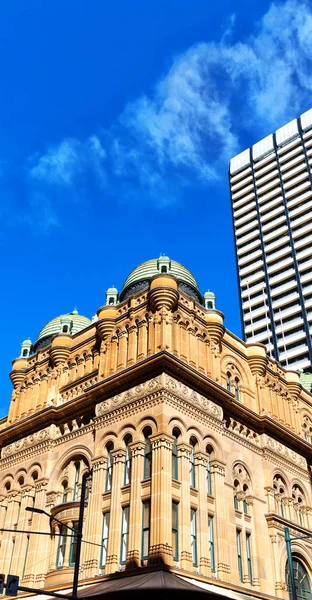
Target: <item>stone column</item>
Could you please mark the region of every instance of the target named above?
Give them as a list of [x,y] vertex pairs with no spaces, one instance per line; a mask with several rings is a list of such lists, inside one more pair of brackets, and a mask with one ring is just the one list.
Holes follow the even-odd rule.
[[130,502],[130,511],[129,520],[130,524],[129,533],[129,538],[127,558],[127,568],[131,569],[139,566],[140,562],[142,539],[142,511],[141,488],[141,482],[143,477],[144,461],[144,457],[145,441],[140,441],[138,442],[130,443],[129,448],[131,451],[131,479]]
[[216,567],[218,576],[226,581],[230,580],[229,552],[228,551],[228,533],[227,510],[227,500],[225,494],[224,477],[225,479],[225,463],[216,459],[211,462],[211,471],[214,475],[215,516],[216,526],[216,537],[215,541],[216,549]]
[[[96,544],[102,544],[102,527],[103,523],[102,506],[103,501],[102,497],[105,483],[107,463],[107,457],[98,457],[93,459],[92,464],[92,484],[89,496],[83,535],[85,539]],[[100,548],[89,544],[82,544],[82,550],[81,563],[83,571],[83,578],[91,578],[99,574]]]
[[147,349],[147,356],[149,356],[153,355],[155,346],[155,330],[154,319],[152,315],[148,315],[147,317],[148,331],[148,336],[147,340],[148,344]]
[[170,435],[166,433],[160,433],[150,438],[152,446],[152,467],[151,490],[151,504],[150,535],[149,564],[172,564],[172,496],[171,492],[172,472],[172,450],[174,438]]
[[181,501],[179,505],[179,539],[180,567],[186,570],[192,570],[193,566],[191,550],[190,510],[190,467],[191,445],[182,442],[182,443],[177,444],[178,453],[179,469],[181,484]]
[[[59,544],[59,540],[60,540],[59,536],[61,531],[61,526],[57,524],[56,523],[54,530],[55,535],[52,540],[51,543],[51,551],[49,568],[49,572],[52,571],[56,570],[56,563]],[[70,538],[66,538],[68,542],[68,540]]]
[[[27,534],[17,533],[15,539],[15,549],[13,559],[11,563],[11,572],[16,573],[21,576],[25,562],[27,545]],[[22,490],[21,503],[19,513],[19,519],[17,525],[17,529],[24,530],[28,530],[28,521],[31,515],[31,512],[26,511],[26,507],[32,507],[34,500],[34,490],[28,486]]]
[[110,526],[108,544],[108,549],[106,565],[106,572],[107,574],[115,572],[119,568],[120,560],[120,540],[122,516],[121,497],[121,488],[123,484],[125,463],[126,449],[118,448],[111,452],[112,463],[113,467],[111,497],[111,503]]
[[200,572],[205,575],[211,575],[211,570],[210,566],[209,553],[208,526],[208,514],[207,491],[207,475],[206,471],[207,467],[207,455],[201,452],[196,452],[194,456],[195,460],[196,477],[198,492],[197,528],[198,552]]
[[[52,544],[48,535],[42,536],[30,535],[28,550],[28,557],[23,580],[27,585],[35,583],[43,585],[48,566],[47,560],[51,550]],[[49,507],[46,506],[46,488],[48,483],[47,479],[37,480],[35,487],[36,488],[35,501],[35,507],[50,512]],[[45,514],[32,513],[31,531],[40,531],[50,533],[49,519]]]
[[147,351],[147,323],[145,319],[143,319],[137,323],[138,329],[138,351],[137,360],[141,360],[146,357]]
[[[3,532],[3,536],[0,551],[0,560],[1,568],[3,573],[8,573],[12,556],[13,550],[13,540],[16,536],[10,532]],[[13,529],[17,522],[20,505],[21,497],[19,492],[11,490],[8,496],[8,507],[5,525],[7,529]]]
[[118,353],[118,357],[117,370],[125,369],[126,365],[127,359],[128,335],[126,330],[123,330],[125,331],[121,331],[118,335],[119,341]]
[[136,325],[132,324],[128,329],[128,349],[127,362],[127,366],[133,365],[136,359],[137,347],[137,329]]

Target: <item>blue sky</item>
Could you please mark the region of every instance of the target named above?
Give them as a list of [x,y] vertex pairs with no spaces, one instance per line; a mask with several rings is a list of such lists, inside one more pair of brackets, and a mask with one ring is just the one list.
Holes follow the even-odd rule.
[[0,196],[2,273],[1,416],[7,413],[12,386],[8,378],[12,359],[19,355],[21,341],[29,336],[33,341],[46,321],[77,306],[80,313],[90,316],[105,302],[105,291],[112,283],[120,289],[127,275],[138,263],[164,253],[188,267],[195,275],[203,292],[210,287],[217,295],[217,307],[225,313],[225,325],[237,335],[241,333],[228,182],[228,162],[231,157],[311,107],[312,5],[299,0],[276,2],[181,0],[116,0],[110,3],[99,0],[53,0],[11,0],[0,5]]

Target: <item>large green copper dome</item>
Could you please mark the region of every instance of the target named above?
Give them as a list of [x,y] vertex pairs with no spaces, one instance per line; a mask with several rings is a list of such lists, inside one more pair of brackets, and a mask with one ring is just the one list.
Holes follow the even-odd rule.
[[34,346],[35,351],[51,343],[52,337],[57,334],[64,333],[72,335],[80,331],[90,325],[91,320],[84,316],[78,314],[78,310],[74,310],[73,312],[61,315],[49,321],[40,331]]
[[120,295],[120,300],[123,301],[131,295],[139,291],[148,285],[149,281],[152,277],[161,273],[167,273],[174,276],[178,280],[179,288],[196,299],[196,301],[201,303],[202,299],[198,285],[196,280],[189,270],[179,263],[162,254],[158,259],[152,259],[145,262],[136,267],[128,276],[126,279]]

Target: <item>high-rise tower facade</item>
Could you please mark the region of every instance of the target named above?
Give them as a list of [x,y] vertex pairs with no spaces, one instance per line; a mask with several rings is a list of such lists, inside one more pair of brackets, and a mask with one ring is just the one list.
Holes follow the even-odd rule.
[[300,116],[233,158],[230,163],[230,182],[243,329],[245,341],[265,344],[270,355],[284,366],[293,369],[310,369],[312,365],[312,343],[311,339],[312,315],[312,108]]

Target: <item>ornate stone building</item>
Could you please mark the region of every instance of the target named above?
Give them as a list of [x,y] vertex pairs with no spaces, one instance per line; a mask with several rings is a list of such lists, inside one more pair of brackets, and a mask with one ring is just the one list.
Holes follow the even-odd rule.
[[[12,530],[1,532],[0,572],[19,574],[24,586],[65,589],[71,586],[76,549],[75,538],[65,537],[66,529],[52,520],[52,527],[60,536],[51,537],[22,533],[18,530],[50,532],[48,516],[24,510],[28,507],[41,508],[75,529],[77,523],[82,473],[91,472],[85,510],[80,575],[80,584],[100,581],[122,571],[133,574],[161,565],[207,589],[223,593],[225,589],[264,598],[268,595],[288,599],[287,562],[283,528],[289,527],[293,536],[309,535],[312,524],[310,464],[312,460],[312,396],[300,386],[298,373],[285,370],[267,356],[263,345],[245,343],[223,327],[223,314],[215,309],[215,296],[209,291],[202,297],[192,273],[164,256],[139,265],[128,277],[119,298],[116,288],[109,288],[106,302],[91,321],[74,312],[52,320],[42,330],[33,346],[29,340],[23,342],[21,356],[13,361],[11,380],[14,387],[8,417],[0,422],[1,461],[0,527]],[[299,599],[310,593],[312,538],[292,543]]]

